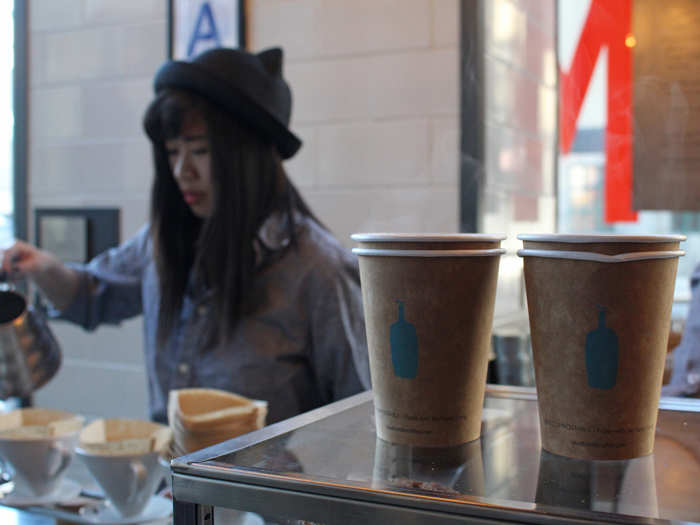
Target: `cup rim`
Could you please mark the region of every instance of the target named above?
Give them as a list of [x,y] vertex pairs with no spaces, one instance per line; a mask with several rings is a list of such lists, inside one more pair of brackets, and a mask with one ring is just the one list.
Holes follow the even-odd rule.
[[517,239],[525,241],[546,242],[575,243],[643,243],[676,242],[685,241],[687,236],[679,234],[670,234],[666,235],[656,234],[643,235],[611,234],[586,234],[564,233],[537,233],[533,234],[518,234]]
[[53,442],[58,440],[67,439],[71,439],[79,435],[80,429],[72,432],[53,436],[29,437],[18,437],[0,436],[0,442],[11,442],[15,443],[24,442],[30,443],[29,442],[37,443],[42,442]]
[[367,232],[365,233],[355,233],[350,235],[351,239],[357,242],[463,242],[498,242],[506,239],[506,235],[498,234],[468,233],[400,233],[378,232]]
[[154,454],[161,456],[160,452],[156,450],[152,450],[148,452],[136,454],[132,453],[122,454],[101,454],[90,452],[86,450],[79,445],[75,445],[74,450],[75,454],[81,456],[103,458],[128,458],[132,459],[136,458],[140,458]]
[[681,250],[667,251],[631,252],[613,255],[603,254],[592,252],[564,251],[532,249],[521,249],[517,251],[517,255],[521,257],[535,257],[560,259],[581,260],[605,263],[619,263],[658,259],[676,258],[685,255],[685,251]]
[[506,250],[502,248],[471,250],[412,250],[390,249],[356,248],[352,248],[352,252],[359,256],[378,256],[401,257],[432,257],[437,258],[460,257],[480,257],[499,256],[505,254]]

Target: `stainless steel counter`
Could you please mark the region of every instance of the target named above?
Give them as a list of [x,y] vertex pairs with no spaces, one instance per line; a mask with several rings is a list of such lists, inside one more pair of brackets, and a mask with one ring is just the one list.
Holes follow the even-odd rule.
[[436,450],[392,445],[375,438],[371,392],[367,392],[172,461],[176,524],[213,522],[212,508],[220,506],[253,512],[264,516],[268,523],[293,523],[298,519],[328,524],[463,523],[667,523],[700,522],[700,400],[672,398],[661,399],[654,455],[626,461],[586,461],[569,459],[547,453],[540,446],[536,396],[533,388],[488,386],[481,439],[460,447]]

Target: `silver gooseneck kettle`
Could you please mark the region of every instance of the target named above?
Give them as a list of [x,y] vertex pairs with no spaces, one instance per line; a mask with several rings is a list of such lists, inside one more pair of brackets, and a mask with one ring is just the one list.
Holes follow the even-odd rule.
[[5,272],[0,271],[0,399],[6,399],[10,397],[27,397],[50,380],[56,373],[61,365],[62,357],[61,349],[44,316],[32,306],[28,304],[26,297],[7,281]]

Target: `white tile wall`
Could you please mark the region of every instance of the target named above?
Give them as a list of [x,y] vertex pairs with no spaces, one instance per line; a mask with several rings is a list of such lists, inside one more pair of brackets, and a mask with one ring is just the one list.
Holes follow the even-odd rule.
[[46,53],[47,55],[46,40],[49,35],[36,32],[32,32],[30,38],[30,42],[28,71],[28,75],[31,85],[36,86],[45,84],[47,64]]
[[395,184],[400,185],[426,185],[430,179],[429,166],[429,134],[428,121],[424,119],[409,119],[411,120],[367,122],[322,126],[318,132],[318,172],[317,182],[318,186],[342,186],[350,188],[369,185]]
[[[282,45],[290,59],[316,59],[320,57],[333,57],[427,48],[431,46],[432,16],[432,0],[355,0],[351,2],[344,0],[304,0],[292,2],[284,0],[255,1],[249,26],[252,40],[256,48],[274,45]],[[454,0],[447,0],[446,4],[455,3]],[[452,26],[445,31],[452,33]]]
[[345,246],[352,247],[353,243],[348,236],[355,232],[382,231],[415,232],[454,232],[458,228],[455,209],[458,205],[458,192],[453,186],[431,186],[429,190],[423,187],[399,188],[387,186],[383,187],[361,189],[307,190],[304,195],[318,215]]
[[111,0],[84,0],[84,18],[87,25],[107,23],[116,23],[139,22],[150,20],[164,19],[166,16],[167,6],[167,2],[160,0],[119,1]]
[[153,46],[153,34],[164,35],[166,25],[164,19],[155,22],[126,26],[111,26],[45,34],[41,40],[43,58],[37,63],[41,77],[41,83],[59,83],[95,79],[103,79],[118,76],[122,79],[126,76],[150,76],[164,59],[162,46]]
[[[333,60],[327,59],[299,62],[290,61],[286,64],[285,73],[288,81],[292,87],[294,96],[293,117],[294,123],[321,123],[365,118],[369,117],[370,89],[373,80],[370,76],[370,57],[351,57]],[[256,49],[266,46],[255,46]]]
[[35,173],[40,173],[41,177],[32,178],[29,182],[29,190],[34,199],[50,198],[55,195],[71,193],[76,188],[80,188],[82,194],[127,194],[144,190],[144,181],[149,181],[151,156],[150,148],[146,142],[141,140],[86,143],[83,142],[37,146],[31,150]]
[[55,83],[99,77],[108,73],[113,63],[111,60],[104,60],[108,56],[107,51],[117,48],[116,35],[115,30],[89,29],[91,30],[63,32],[46,35],[45,39],[46,53],[44,64],[46,68],[45,79],[48,83]]
[[[37,142],[43,143],[48,141],[62,139],[70,139],[78,137],[82,134],[82,121],[81,114],[78,110],[80,105],[81,93],[80,87],[76,85],[53,87],[42,89],[30,89],[29,99],[30,143]],[[32,160],[30,158],[30,169]]]
[[283,46],[287,60],[311,57],[315,54],[315,43],[313,35],[317,8],[314,1],[259,0],[255,2],[247,2],[250,12],[247,27],[249,35],[249,47],[256,50],[272,46]]
[[38,31],[56,31],[79,26],[83,21],[84,14],[82,8],[83,0],[31,0],[29,4],[30,30],[33,32]]
[[355,0],[351,3],[344,0],[318,0],[317,23],[315,27],[316,47],[318,54],[329,55],[372,53],[394,50],[405,51],[409,49],[429,47],[431,26],[427,21],[431,20],[431,0]]
[[459,115],[459,54],[456,47],[451,49],[442,49],[373,57],[370,64],[371,92],[369,111],[371,115],[388,117],[394,116],[443,115]]
[[454,158],[455,152],[459,152],[460,140],[459,118],[455,116],[447,117],[435,117],[430,120],[430,175],[433,182],[443,184],[451,185],[456,188],[459,187],[459,165]]
[[455,48],[353,57],[288,63],[286,73],[294,91],[295,100],[294,115],[295,122],[322,122],[343,120],[431,115],[457,115],[459,111],[458,105],[459,71],[458,52]]
[[314,209],[346,246],[353,246],[348,234],[359,230],[454,231],[458,228],[459,68],[458,52],[459,0],[362,0],[351,2],[339,0],[257,0],[250,2],[250,45],[254,50],[280,44],[286,51],[286,74],[294,92],[293,125],[304,137],[305,144],[299,158],[288,163],[289,172]]
[[459,0],[432,0],[432,42],[435,47],[459,47],[459,38],[460,16]]
[[315,185],[316,177],[317,154],[318,144],[318,135],[316,126],[310,125],[299,125],[294,127],[294,132],[303,142],[302,147],[293,158],[286,162],[285,167],[290,177],[297,186],[302,187],[311,187]]
[[138,137],[145,141],[147,140],[142,130],[142,116],[152,97],[152,78],[143,76],[139,78],[124,80],[116,80],[108,82],[83,84],[81,100],[81,104],[78,109],[81,113],[84,137],[87,140],[112,139],[116,138],[127,139]]

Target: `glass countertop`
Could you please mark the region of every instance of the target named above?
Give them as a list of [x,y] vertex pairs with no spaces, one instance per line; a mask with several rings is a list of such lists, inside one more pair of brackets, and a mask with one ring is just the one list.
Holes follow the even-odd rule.
[[535,390],[488,388],[485,402],[481,438],[465,445],[446,449],[416,448],[384,442],[376,437],[371,393],[361,394],[338,410],[288,431],[279,425],[262,429],[261,441],[234,440],[183,458],[187,467],[183,470],[174,461],[173,470],[193,475],[330,496],[473,516],[517,516],[518,520],[536,522],[544,517],[601,522],[700,522],[700,409],[688,400],[662,401],[658,420],[654,455],[624,461],[584,461],[557,456],[541,449]]

